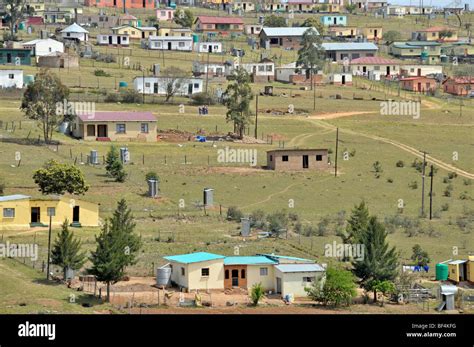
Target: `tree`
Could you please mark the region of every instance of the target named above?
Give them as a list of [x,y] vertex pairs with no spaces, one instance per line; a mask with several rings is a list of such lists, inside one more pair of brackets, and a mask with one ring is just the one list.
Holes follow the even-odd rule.
[[167,102],[187,84],[189,80],[186,76],[186,72],[176,67],[169,67],[163,71],[161,79],[165,92],[165,98],[166,96],[165,102]]
[[384,306],[384,300],[386,295],[389,294],[395,293],[396,290],[395,285],[392,281],[384,280],[373,280],[368,283],[367,286],[371,291],[378,292],[382,293],[382,299],[381,306]]
[[256,283],[251,287],[250,294],[250,298],[254,306],[257,306],[258,304],[265,296],[263,287],[261,283]]
[[369,218],[369,211],[364,201],[363,201],[358,205],[353,208],[349,219],[346,228],[346,232],[343,238],[344,243],[358,243],[361,236],[367,229]]
[[439,37],[440,39],[451,38],[453,35],[453,31],[452,31],[448,29],[445,29],[439,32]]
[[302,27],[311,27],[315,28],[318,32],[320,36],[324,35],[325,31],[325,27],[317,17],[309,17],[305,19],[301,26]]
[[69,95],[69,91],[67,87],[63,85],[58,77],[47,70],[42,70],[36,75],[34,83],[29,84],[23,96],[21,108],[27,118],[38,122],[38,126],[42,129],[44,141],[49,144],[52,139],[53,132],[59,125],[65,121],[71,121],[75,118],[73,114],[68,114],[61,108],[56,105],[62,105]]
[[276,211],[272,213],[267,216],[268,228],[269,231],[277,237],[284,231],[288,228],[288,216],[285,210],[280,210],[282,211]]
[[105,162],[106,164],[105,168],[107,173],[113,178],[114,178],[116,182],[124,182],[127,175],[125,171],[122,163],[119,157],[119,153],[116,147],[112,145],[109,151],[106,156]]
[[287,24],[285,18],[280,16],[274,15],[272,13],[272,15],[265,17],[263,26],[266,27],[287,27]]
[[51,194],[62,195],[66,193],[73,194],[84,194],[89,188],[85,181],[84,175],[80,169],[73,165],[59,163],[54,160],[50,160],[45,163],[43,167],[35,171],[33,175],[34,180],[42,194]]
[[365,289],[374,293],[374,302],[377,302],[377,288],[373,286],[374,281],[395,280],[397,273],[397,269],[398,263],[397,259],[398,255],[396,251],[395,247],[390,248],[386,240],[387,234],[383,225],[379,222],[375,216],[370,216],[367,228],[360,236],[359,242],[363,244],[365,249],[363,260],[355,260],[353,263],[353,272],[360,280],[361,286]]
[[[310,81],[312,82],[312,77],[317,71],[323,67],[325,59],[325,51],[322,46],[322,42],[321,37],[318,33],[314,28],[308,28],[303,35],[301,44],[302,46],[298,51],[298,58],[296,63],[297,69],[304,69],[306,72],[306,78],[310,78]],[[313,82],[311,84],[311,90],[313,87]]]
[[357,7],[355,4],[346,4],[345,7],[346,11],[350,13],[350,14],[354,13]]
[[326,272],[326,278],[323,284],[315,281],[311,287],[305,289],[309,297],[314,300],[321,302],[325,305],[330,305],[339,306],[342,304],[349,305],[354,297],[357,296],[355,280],[353,274],[349,271],[342,269],[329,267]]
[[423,250],[419,244],[415,244],[412,248],[412,251],[411,260],[414,261],[417,266],[427,266],[429,263],[431,261],[427,252]]
[[136,262],[136,256],[141,246],[141,240],[138,236],[134,234],[135,225],[131,212],[128,208],[123,198],[118,204],[112,218],[108,219],[102,228],[101,233],[96,236],[97,245],[96,250],[91,253],[90,260],[93,266],[87,271],[91,274],[96,276],[97,280],[107,283],[107,302],[110,298],[110,285],[115,283],[122,279],[124,275],[126,267],[132,265]]
[[175,23],[183,27],[187,28],[191,28],[194,23],[194,16],[191,10],[189,9],[184,9],[186,10],[181,9],[177,9],[175,12],[174,19]]
[[250,116],[251,118],[250,103],[253,98],[253,94],[250,85],[250,76],[244,68],[237,67],[234,71],[233,75],[228,78],[232,81],[228,86],[225,93],[226,97],[224,102],[227,107],[226,119],[228,122],[232,121],[234,125],[234,133],[238,133],[239,137],[243,138],[245,127],[251,123]]
[[15,31],[18,24],[29,16],[31,16],[34,12],[33,8],[29,6],[26,0],[4,0],[4,6],[6,15],[5,16],[6,21],[10,30],[10,35],[5,39],[12,40],[16,40],[17,38]]
[[159,182],[160,180],[160,179],[157,173],[153,171],[151,171],[147,173],[145,177],[147,182],[150,180],[155,180]]
[[85,252],[80,252],[81,247],[81,243],[79,239],[74,237],[74,233],[68,229],[69,221],[66,219],[62,225],[62,230],[58,235],[54,243],[51,254],[51,260],[52,264],[57,265],[63,268],[64,279],[66,276],[66,272],[68,268],[74,270],[79,270],[85,262],[86,258]]
[[379,161],[375,161],[373,164],[374,174],[375,172],[375,177],[378,178],[380,177],[380,175],[383,171],[381,164]]
[[395,31],[391,30],[386,32],[383,34],[383,40],[387,43],[385,44],[389,45],[401,39],[401,35],[399,31]]

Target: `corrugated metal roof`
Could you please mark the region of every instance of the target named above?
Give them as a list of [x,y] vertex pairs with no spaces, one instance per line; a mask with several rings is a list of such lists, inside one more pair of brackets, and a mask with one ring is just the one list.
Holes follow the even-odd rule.
[[0,196],[0,202],[4,202],[18,200],[29,199],[32,197],[30,196],[19,194],[15,194],[17,195]]
[[289,256],[278,255],[272,254],[261,254],[261,255],[272,258],[277,259],[282,259],[298,261],[308,262],[313,263],[313,261],[308,259],[295,257]]
[[451,264],[456,265],[458,264],[462,264],[468,262],[468,260],[454,260],[456,261],[452,261],[447,264]]
[[265,256],[229,256],[231,257],[226,257],[224,260],[224,265],[254,265],[267,264],[271,265],[273,264],[277,264],[277,262],[272,260]]
[[322,46],[325,50],[334,51],[338,51],[360,50],[378,50],[378,48],[374,43],[368,42],[347,42],[345,43],[323,43]]
[[188,264],[191,263],[201,262],[215,260],[220,259],[224,259],[225,257],[221,255],[211,253],[203,252],[195,252],[197,253],[193,253],[178,255],[164,257],[164,259],[175,262]]
[[[262,30],[266,35],[268,37],[292,36],[302,36],[305,32],[307,30],[311,28],[309,27],[264,27]],[[320,33],[314,28],[313,28],[318,34]]]
[[75,23],[73,23],[73,24],[67,27],[60,32],[63,33],[87,33],[89,32],[77,24]]
[[307,272],[324,272],[325,270],[323,267],[317,264],[279,264],[281,265],[276,265],[275,268],[284,273],[288,273]]
[[121,112],[107,112],[97,111],[92,114],[81,114],[77,116],[84,122],[107,121],[156,121],[156,117],[150,112],[129,112],[125,111]]

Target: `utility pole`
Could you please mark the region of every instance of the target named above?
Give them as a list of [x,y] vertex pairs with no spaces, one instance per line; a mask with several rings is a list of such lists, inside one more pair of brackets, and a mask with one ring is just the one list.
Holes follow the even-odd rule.
[[313,76],[312,75],[312,81],[311,81],[313,88],[313,111],[317,110],[316,109],[316,92],[314,80]]
[[50,278],[50,268],[51,248],[51,236],[52,222],[52,218],[55,214],[55,210],[48,208],[47,213],[49,216],[49,223],[48,242],[47,262],[47,274],[46,279],[49,280]]
[[258,137],[258,92],[256,95],[256,103],[255,120],[255,131],[254,136],[256,140]]
[[336,142],[335,159],[335,177],[337,177],[337,171],[338,155],[338,144],[339,140],[338,142],[339,134],[339,130],[337,127],[336,132]]
[[430,193],[430,214],[429,218],[431,221],[432,217],[432,213],[433,195],[433,186],[434,170],[433,165],[431,165],[430,176],[431,176]]
[[208,89],[209,72],[209,61],[210,53],[208,48],[207,58],[206,71],[206,80],[205,93],[207,97]]
[[142,92],[142,96],[143,102],[141,103],[145,104],[145,68],[142,68],[143,78]]
[[424,213],[424,208],[425,190],[425,174],[426,160],[426,156],[427,152],[426,151],[422,151],[423,153],[423,157],[422,176],[422,201],[421,214],[423,217]]

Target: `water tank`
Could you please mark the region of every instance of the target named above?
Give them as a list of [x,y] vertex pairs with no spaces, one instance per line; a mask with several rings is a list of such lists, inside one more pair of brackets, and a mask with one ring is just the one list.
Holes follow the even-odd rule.
[[90,160],[90,164],[93,165],[98,165],[99,163],[98,158],[98,154],[96,150],[91,150],[90,153],[90,157],[89,155]]
[[246,237],[248,237],[250,234],[250,219],[248,218],[241,218],[241,236]]
[[69,122],[63,122],[59,125],[59,129],[58,129],[60,133],[64,134],[66,133],[69,126]]
[[153,179],[149,180],[148,181],[148,193],[149,197],[154,197],[152,198],[158,197],[158,181]]
[[199,41],[199,35],[197,34],[192,34],[193,42],[194,43],[198,43]]
[[34,82],[34,75],[26,75],[23,77],[23,81],[25,85],[28,85]]
[[435,269],[436,275],[436,280],[443,281],[444,281],[448,279],[449,271],[448,265],[443,263],[440,263],[436,264],[436,271]]
[[120,158],[122,162],[122,163],[127,164],[130,160],[130,155],[129,151],[127,147],[124,147],[120,148]]
[[213,206],[213,195],[214,189],[210,188],[205,188],[203,192],[203,201],[205,206]]
[[138,28],[142,27],[142,20],[138,19],[140,20],[137,20],[137,26]]
[[169,267],[162,267],[157,269],[156,280],[156,282],[157,286],[161,287],[165,287],[169,286],[170,282],[171,274],[171,268]]
[[124,88],[128,87],[128,83],[124,81],[121,81],[120,80],[119,85],[120,88]]

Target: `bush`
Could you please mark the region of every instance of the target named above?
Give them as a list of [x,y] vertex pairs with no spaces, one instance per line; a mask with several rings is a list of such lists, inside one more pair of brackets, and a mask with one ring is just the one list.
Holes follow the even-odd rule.
[[227,211],[227,219],[235,221],[240,222],[243,217],[243,213],[235,206],[230,206]]
[[444,191],[443,194],[446,197],[450,197],[451,195],[452,190],[453,192],[453,186],[450,184],[449,184]]
[[418,184],[417,181],[412,181],[408,186],[412,189],[416,189],[418,188]]
[[213,105],[215,104],[215,100],[210,95],[203,92],[201,93],[197,93],[192,95],[191,98],[191,103],[194,105]]
[[452,172],[448,173],[448,175],[449,179],[453,179],[457,177],[458,176],[456,172]]
[[261,283],[257,283],[253,285],[250,291],[250,297],[251,301],[254,306],[257,306],[258,304],[265,296],[263,287]]
[[388,183],[392,183],[395,181],[391,178],[388,178],[387,181]]
[[94,71],[94,75],[100,77],[110,77],[111,75],[103,70],[101,69],[97,69]]
[[4,182],[2,178],[0,178],[0,196],[4,195],[5,187],[6,187]]
[[267,216],[268,227],[268,231],[272,232],[272,233],[276,234],[276,236],[280,235],[280,233],[287,229],[288,223],[288,217],[286,211],[282,210],[283,211],[278,211],[271,214]]
[[251,222],[251,227],[258,228],[262,229],[265,225],[265,212],[261,210],[256,210],[255,212],[254,210],[250,216]]
[[469,200],[470,198],[469,193],[466,191],[465,191],[461,193],[459,197],[460,200]]
[[403,168],[405,164],[404,163],[402,160],[400,160],[396,162],[396,167]]
[[121,92],[121,96],[122,102],[127,103],[140,103],[142,100],[142,95],[138,92],[132,89],[127,89]]
[[329,219],[325,217],[318,223],[317,232],[318,236],[326,236],[329,230],[328,229],[329,223]]
[[448,211],[449,209],[449,204],[447,203],[445,203],[441,205],[441,211]]
[[146,181],[153,180],[155,180],[159,182],[160,180],[160,179],[157,173],[153,171],[151,171],[147,173],[145,177],[146,179]]
[[289,220],[295,222],[299,220],[299,217],[297,213],[292,212],[291,211],[288,215]]
[[119,95],[117,93],[113,92],[107,94],[104,99],[105,102],[115,103],[119,101]]
[[468,186],[472,184],[472,181],[469,179],[464,179],[463,182],[464,185]]

